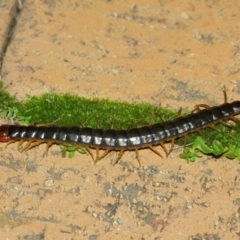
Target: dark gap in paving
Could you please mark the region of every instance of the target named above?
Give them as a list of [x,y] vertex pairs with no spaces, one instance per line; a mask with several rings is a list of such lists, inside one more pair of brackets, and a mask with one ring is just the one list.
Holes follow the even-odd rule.
[[10,22],[9,23],[6,35],[6,38],[3,45],[2,44],[2,48],[0,52],[0,75],[2,71],[2,66],[4,59],[4,57],[7,51],[9,44],[10,46],[11,41],[15,28],[17,24],[17,20],[18,16],[19,15],[22,8],[23,1],[21,0],[17,0],[19,1],[16,1],[11,10],[11,14],[10,12],[12,18]]

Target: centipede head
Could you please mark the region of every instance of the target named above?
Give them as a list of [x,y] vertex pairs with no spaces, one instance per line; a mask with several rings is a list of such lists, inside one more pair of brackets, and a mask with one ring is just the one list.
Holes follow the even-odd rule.
[[9,125],[3,125],[1,126],[0,127],[0,142],[9,142],[10,140],[9,136],[8,135],[8,131]]

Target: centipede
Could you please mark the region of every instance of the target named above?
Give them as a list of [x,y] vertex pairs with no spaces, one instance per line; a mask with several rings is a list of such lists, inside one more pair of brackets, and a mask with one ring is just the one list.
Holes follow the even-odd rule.
[[[18,150],[24,152],[43,143],[46,143],[46,153],[53,144],[60,144],[73,145],[79,147],[84,147],[90,155],[95,163],[102,159],[112,151],[118,151],[118,155],[114,163],[115,165],[120,159],[125,151],[134,151],[140,166],[139,150],[147,148],[162,158],[163,156],[156,147],[161,146],[167,157],[174,148],[175,139],[182,137],[186,140],[189,133],[198,132],[202,129],[208,127],[216,129],[215,124],[218,123],[229,126],[229,120],[236,123],[239,121],[235,116],[240,114],[240,101],[227,102],[227,96],[224,90],[224,103],[218,106],[211,107],[205,104],[196,105],[192,113],[185,116],[178,116],[176,119],[144,126],[137,128],[133,128],[125,130],[117,130],[111,129],[105,130],[100,128],[80,127],[76,126],[68,127],[47,126],[23,125],[0,125],[0,142],[7,142],[6,146],[11,143],[18,142]],[[165,145],[168,142],[172,143],[168,151]],[[93,150],[97,151],[94,157]]]

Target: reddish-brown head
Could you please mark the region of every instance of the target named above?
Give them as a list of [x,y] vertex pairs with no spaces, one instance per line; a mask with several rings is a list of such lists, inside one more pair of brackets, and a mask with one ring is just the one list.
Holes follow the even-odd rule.
[[8,131],[9,125],[4,125],[0,126],[0,142],[8,142],[10,139],[8,135]]

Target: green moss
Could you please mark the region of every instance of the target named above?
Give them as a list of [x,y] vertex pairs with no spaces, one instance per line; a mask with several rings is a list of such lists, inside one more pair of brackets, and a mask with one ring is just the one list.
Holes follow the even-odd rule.
[[169,119],[175,116],[175,113],[171,111],[153,106],[149,104],[131,104],[124,102],[110,101],[106,99],[92,99],[92,100],[68,94],[45,94],[39,97],[28,97],[28,100],[23,104],[22,115],[27,116],[31,116],[31,121],[40,124],[67,125],[67,126],[76,125],[82,125],[90,127],[94,127],[98,126],[104,129],[111,128],[112,124],[115,129],[123,129],[145,123],[151,124],[151,123],[160,121],[161,116],[165,116]]
[[22,108],[22,104],[19,100],[18,102],[15,97],[10,96],[10,94],[5,91],[3,87],[3,83],[1,81],[0,84],[0,105],[1,103],[0,112],[0,116],[5,118],[7,113],[10,109],[15,108],[21,109]]
[[130,104],[125,102],[113,101],[106,99],[100,99],[96,98],[92,99],[88,99],[68,94],[44,94],[38,97],[27,95],[27,100],[24,102],[20,102],[15,98],[9,95],[3,88],[2,83],[0,86],[0,99],[1,103],[0,114],[1,118],[11,118],[16,121],[23,123],[30,124],[66,125],[64,126],[82,125],[90,127],[100,127],[104,129],[111,128],[112,126],[116,129],[124,129],[163,121],[162,119],[167,120],[176,117],[176,113],[170,110],[153,106],[147,103],[141,104],[134,103]]

